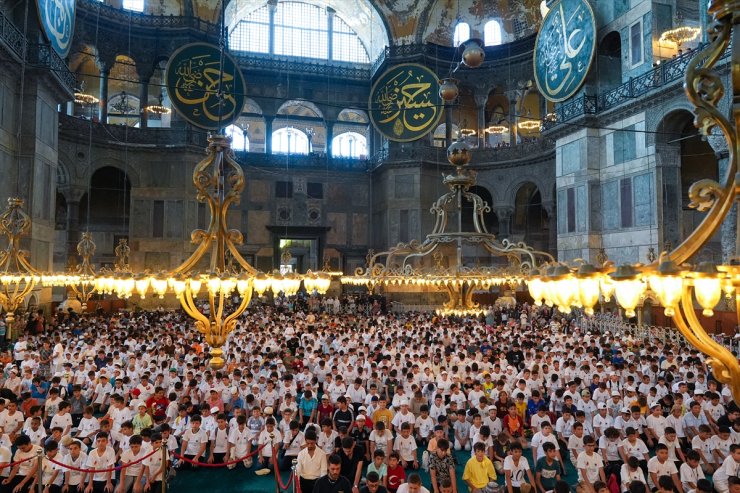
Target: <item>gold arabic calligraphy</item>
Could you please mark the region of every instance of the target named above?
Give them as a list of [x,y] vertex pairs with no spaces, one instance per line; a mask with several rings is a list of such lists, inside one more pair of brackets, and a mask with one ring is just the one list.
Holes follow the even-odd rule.
[[[550,25],[544,45],[544,62],[546,69],[546,76],[544,82],[546,92],[551,96],[556,97],[567,93],[578,78],[587,68],[588,59],[580,55],[586,43],[587,37],[583,28],[576,28],[569,32],[568,27],[573,19],[577,19],[578,25],[583,26],[584,15],[583,6],[579,5],[567,20],[563,4],[565,2],[561,2],[557,11],[553,12],[553,16],[557,16]],[[574,46],[579,37],[581,40]]]
[[432,82],[425,82],[425,76],[416,74],[411,70],[405,70],[394,76],[378,91],[375,99],[381,118],[377,123],[386,124],[395,120],[393,127],[393,132],[396,136],[400,136],[406,131],[416,134],[421,132],[435,122],[438,110],[434,103],[430,100],[432,96]]
[[[235,76],[225,71],[219,85],[221,72],[219,68],[220,63],[219,59],[213,59],[211,54],[195,56],[179,62],[176,69],[175,98],[183,105],[189,107],[193,117],[198,118],[202,116],[213,122],[228,120],[239,110],[236,99],[233,94],[235,89],[234,85]],[[223,103],[219,101],[218,92],[220,88],[223,93]]]

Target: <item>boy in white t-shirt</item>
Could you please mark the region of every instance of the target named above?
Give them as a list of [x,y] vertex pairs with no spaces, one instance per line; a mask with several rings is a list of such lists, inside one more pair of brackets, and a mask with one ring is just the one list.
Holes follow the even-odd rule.
[[264,446],[261,451],[259,459],[259,463],[265,468],[269,469],[273,469],[272,457],[273,455],[273,447],[279,447],[282,440],[282,435],[275,427],[275,419],[271,416],[265,420],[265,429],[261,431],[257,439],[257,446],[260,447]]
[[412,468],[417,470],[419,466],[417,458],[417,447],[415,439],[411,435],[411,423],[403,423],[401,426],[401,431],[394,441],[393,450],[399,453],[402,467],[405,469]]
[[606,479],[604,471],[602,456],[594,452],[595,448],[595,441],[591,436],[584,438],[584,446],[585,450],[577,457],[576,467],[578,471],[578,477],[579,481],[578,486],[579,491],[586,493],[597,493],[594,487],[594,482],[601,481],[606,483]]
[[116,493],[129,493],[134,489],[134,485],[140,484],[142,478],[144,473],[144,464],[140,460],[144,455],[142,448],[142,438],[138,435],[134,435],[129,439],[128,448],[121,453],[120,462],[124,465],[132,464],[124,469],[124,472],[116,489]]
[[201,428],[201,419],[199,415],[195,415],[190,420],[190,429],[184,432],[182,436],[181,445],[182,455],[189,460],[196,462],[200,462],[204,455],[209,439],[207,432]]
[[[113,468],[115,466],[116,458],[115,452],[109,444],[109,437],[108,433],[100,431],[96,436],[96,447],[89,452],[86,463],[86,468],[100,470]],[[93,493],[108,493],[113,491],[113,471],[97,472],[88,475],[88,488],[92,489]]]

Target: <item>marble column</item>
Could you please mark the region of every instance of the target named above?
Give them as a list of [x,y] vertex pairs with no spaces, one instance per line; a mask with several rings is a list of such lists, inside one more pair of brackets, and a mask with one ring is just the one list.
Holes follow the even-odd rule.
[[274,116],[269,116],[265,115],[265,154],[272,154],[272,128],[273,124]]
[[479,149],[485,148],[485,143],[486,137],[485,128],[486,124],[485,119],[485,110],[488,97],[488,93],[483,94],[479,93],[474,96],[477,109],[477,120],[478,142]]
[[511,233],[511,218],[514,212],[514,208],[509,206],[504,206],[502,207],[495,207],[494,210],[497,216],[499,224],[499,239],[503,239],[509,237]]
[[275,54],[275,16],[277,8],[277,0],[268,0],[269,21],[268,50],[269,54]]
[[100,87],[99,94],[100,92],[99,109],[99,119],[101,123],[107,123],[107,119],[108,89],[108,80],[110,69],[106,66],[102,66],[100,72]]
[[140,85],[139,99],[140,109],[140,128],[146,128],[148,121],[148,113],[146,109],[148,105],[149,93],[148,89],[150,78],[140,80]]

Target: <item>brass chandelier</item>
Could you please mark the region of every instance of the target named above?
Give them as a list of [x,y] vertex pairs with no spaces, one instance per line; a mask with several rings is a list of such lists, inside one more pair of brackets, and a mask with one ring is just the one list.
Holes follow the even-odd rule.
[[[714,340],[707,332],[695,310],[695,305],[701,306],[703,316],[710,316],[724,295],[735,307],[740,322],[740,264],[717,265],[710,263],[686,264],[719,229],[740,196],[740,175],[738,171],[738,157],[740,153],[740,102],[740,27],[740,0],[711,0],[708,5],[713,22],[709,30],[710,43],[698,51],[687,67],[684,86],[688,98],[695,107],[695,125],[703,135],[720,133],[728,144],[728,168],[720,184],[707,178],[694,183],[689,190],[690,206],[707,213],[700,225],[674,250],[662,254],[659,260],[648,265],[630,264],[615,266],[609,263],[599,268],[586,263],[577,268],[562,264],[553,264],[534,273],[527,279],[529,291],[537,304],[545,303],[567,313],[573,308],[580,308],[589,315],[600,300],[609,301],[613,296],[629,318],[635,315],[635,309],[648,292],[654,295],[688,342],[708,356],[708,362],[717,380],[730,386],[735,399],[740,398],[740,364],[730,350]],[[731,116],[727,116],[717,107],[726,89],[714,67],[727,50],[733,37],[731,51],[732,97]]]
[[[435,217],[435,226],[422,243],[416,240],[407,243],[400,243],[390,250],[369,255],[367,268],[358,268],[355,275],[342,277],[341,282],[345,284],[366,286],[372,293],[377,287],[402,286],[429,287],[446,291],[449,298],[443,307],[437,310],[438,314],[459,316],[480,315],[485,311],[473,298],[474,292],[479,289],[487,290],[494,286],[520,286],[527,273],[542,263],[555,261],[550,254],[534,250],[522,242],[514,243],[506,239],[500,241],[486,229],[484,217],[492,209],[480,196],[469,189],[476,184],[476,173],[467,169],[471,156],[469,145],[458,140],[447,149],[447,159],[455,168],[455,172],[443,177],[443,182],[450,190],[435,201],[430,211]],[[503,265],[495,266],[465,265],[463,250],[465,245],[483,247],[488,254],[505,260]],[[466,231],[463,225],[464,205],[472,204],[472,219],[473,231]],[[453,265],[444,267],[442,251],[448,246],[454,247]],[[450,228],[450,217],[456,218],[456,225]]]

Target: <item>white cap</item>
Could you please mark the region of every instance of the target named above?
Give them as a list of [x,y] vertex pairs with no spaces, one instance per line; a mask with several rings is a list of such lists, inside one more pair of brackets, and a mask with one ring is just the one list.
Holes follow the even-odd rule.
[[617,396],[621,396],[621,394],[617,391],[615,390],[611,392],[611,395],[612,397]]
[[605,403],[602,402],[597,405],[597,409],[601,410],[602,409],[607,409],[607,407]]
[[210,407],[210,412],[215,414],[216,413],[217,413],[221,410],[217,407],[215,406],[211,408]]

